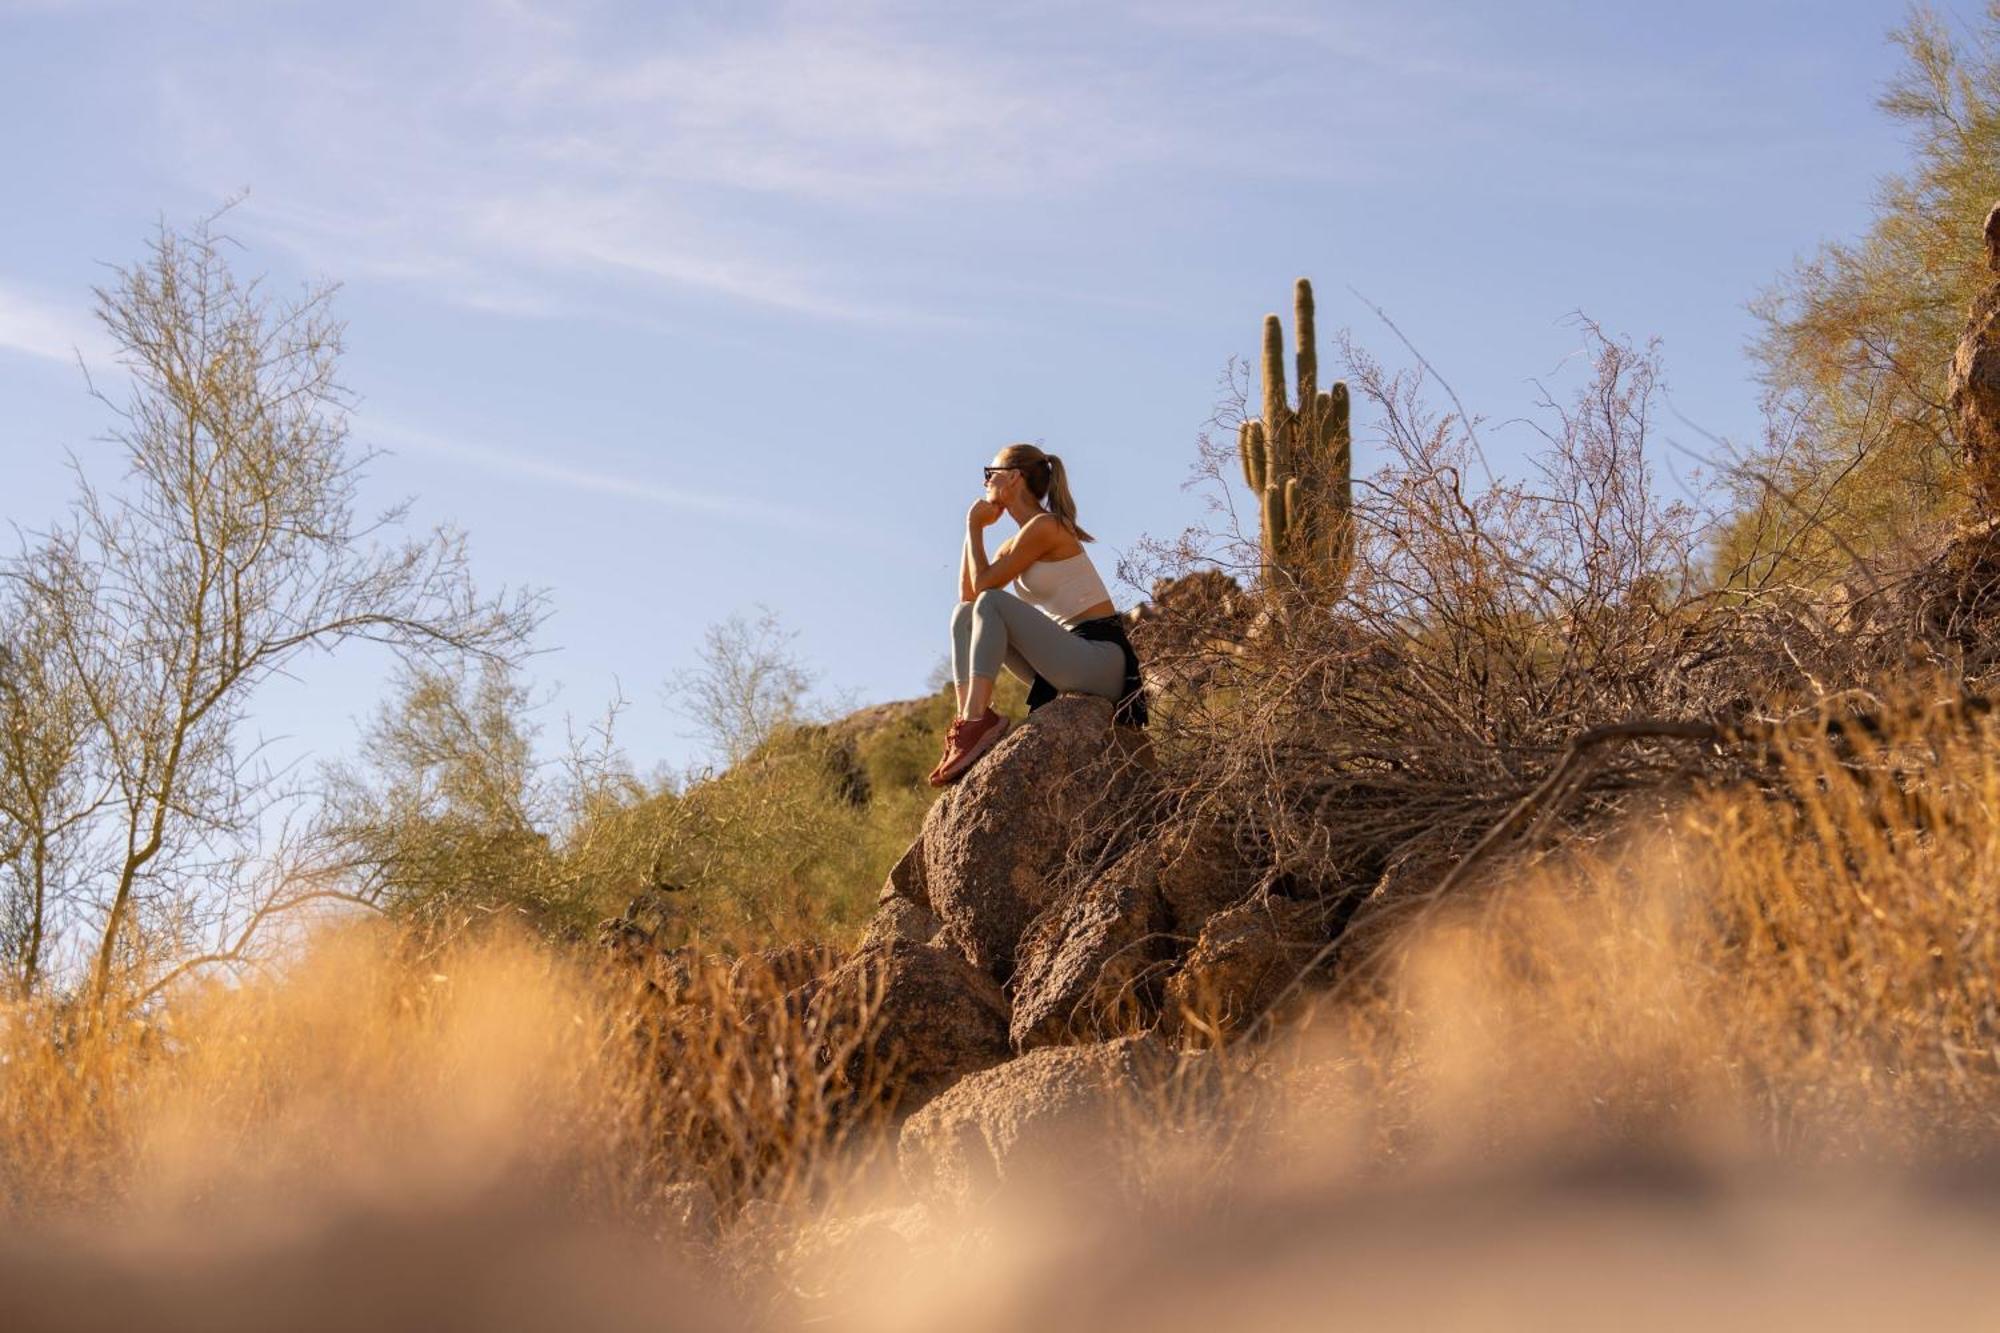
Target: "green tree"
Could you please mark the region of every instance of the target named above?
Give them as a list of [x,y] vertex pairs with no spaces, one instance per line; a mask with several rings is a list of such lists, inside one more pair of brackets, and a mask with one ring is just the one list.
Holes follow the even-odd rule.
[[1973,30],[1960,32],[1938,11],[1919,6],[1890,37],[1904,52],[1904,66],[1878,99],[1881,109],[1908,130],[1912,161],[1904,171],[1884,177],[1876,191],[1873,220],[1860,239],[1830,242],[1799,263],[1752,305],[1763,326],[1753,348],[1770,395],[1767,437],[1737,473],[1738,515],[1719,552],[1723,577],[1754,582],[1829,571],[1855,556],[1893,560],[1903,539],[1961,511],[1970,497],[1945,399],[1949,363],[1969,302],[1986,283],[1980,226],[2000,191],[2000,0],[1994,0]]
[[331,315],[331,287],[280,301],[231,273],[221,238],[205,222],[184,233],[161,227],[144,261],[119,271],[97,295],[97,313],[119,350],[120,396],[92,390],[115,415],[111,441],[123,453],[124,482],[106,489],[78,465],[76,500],[61,520],[0,565],[0,904],[14,991],[81,982],[92,1001],[143,997],[192,966],[239,959],[273,918],[343,891],[297,862],[271,830],[289,793],[242,734],[259,685],[308,657],[365,639],[418,659],[512,658],[539,616],[534,597],[501,602],[476,595],[461,539],[449,530],[385,541],[402,508],[369,522],[354,511],[363,456],[348,447],[348,399],[337,378],[343,328]]
[[417,665],[406,669],[362,737],[359,765],[333,765],[327,770],[327,827],[353,869],[353,894],[417,925],[428,939],[443,941],[494,912],[522,913],[543,930],[571,928],[589,915],[590,905],[563,869],[553,835],[566,821],[562,795],[543,778],[534,755],[526,686],[504,665],[489,664],[475,673],[458,666]]
[[797,631],[785,630],[772,610],[762,606],[754,622],[739,613],[707,627],[696,665],[677,672],[664,686],[668,697],[708,743],[713,757],[725,767],[739,764],[781,728],[810,720],[807,698],[815,676],[791,649]]

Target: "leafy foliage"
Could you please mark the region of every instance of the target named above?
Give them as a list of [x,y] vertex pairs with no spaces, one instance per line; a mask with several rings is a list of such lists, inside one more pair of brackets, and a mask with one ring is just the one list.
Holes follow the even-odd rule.
[[1856,555],[1894,560],[1909,555],[1908,540],[1963,509],[1968,493],[1945,400],[1950,358],[1971,298],[1988,283],[1979,229],[2000,191],[2000,3],[1990,3],[1978,29],[1960,36],[1935,9],[1918,8],[1892,38],[1905,54],[1905,66],[1879,99],[1882,110],[1908,130],[1913,160],[1906,171],[1884,177],[1876,192],[1873,223],[1858,240],[1830,242],[1785,275],[1752,305],[1764,328],[1753,347],[1769,391],[1766,438],[1736,475],[1740,514],[1718,550],[1718,569],[1725,582],[1764,583],[1786,577],[1818,578]]
[[144,997],[197,964],[241,961],[261,927],[309,904],[343,895],[310,860],[314,849],[269,831],[283,823],[290,794],[241,735],[258,687],[308,653],[371,640],[415,659],[511,658],[540,615],[533,596],[504,602],[476,595],[461,538],[446,529],[397,542],[383,540],[405,509],[368,522],[354,512],[362,457],[347,447],[347,397],[337,379],[342,334],[326,287],[280,302],[231,272],[221,238],[206,221],[183,233],[162,227],[143,262],[119,270],[98,296],[98,315],[118,348],[125,396],[96,395],[112,414],[126,475],[120,487],[104,489],[80,466],[70,512],[0,564],[0,675],[0,905],[12,990],[86,986],[91,999]]

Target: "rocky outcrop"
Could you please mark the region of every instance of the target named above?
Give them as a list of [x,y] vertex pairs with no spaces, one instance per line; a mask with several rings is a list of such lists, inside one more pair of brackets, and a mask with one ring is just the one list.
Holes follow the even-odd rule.
[[[1140,791],[1143,771],[1116,744],[1107,700],[1067,694],[1039,708],[929,810],[922,834],[889,873],[879,906],[853,958],[826,982],[816,1009],[827,1053],[848,1065],[847,1081],[859,1091],[879,1079],[905,1110],[921,1105],[964,1074],[998,1063],[1012,1053],[1010,1019],[1017,1008],[1039,1041],[1063,1035],[1073,1017],[1106,1004],[1131,972],[1123,952],[1158,928],[1154,879],[1136,885],[1115,876],[1099,877],[1052,912],[1065,862],[1085,829]],[[1030,924],[1042,923],[1031,942],[1035,962],[1026,1005],[1011,1006],[999,983],[1013,975]],[[865,1020],[871,1034],[864,1042],[856,1025]]]
[[1011,1029],[1016,1049],[1112,1035],[1152,1021],[1158,1015],[1160,980],[1212,917],[1241,901],[1254,888],[1254,872],[1239,858],[1230,824],[1210,815],[1192,814],[1163,821],[1104,872],[1046,910],[1029,928],[1018,947]]
[[1212,917],[1204,926],[1195,946],[1166,986],[1168,1014],[1189,1017],[1214,1033],[1236,1032],[1262,1015],[1318,953],[1329,936],[1329,911],[1317,902],[1293,900],[1266,893]]
[[950,950],[934,947],[884,928],[827,979],[813,1003],[810,1019],[820,1039],[823,1059],[840,1061],[848,1087],[861,1095],[889,1095],[903,1112],[920,1105],[968,1074],[994,1065],[1008,1057],[1008,1005],[996,982]]
[[964,1080],[905,1123],[898,1143],[898,1165],[904,1180],[920,1198],[966,1206],[984,1201],[1003,1186],[1028,1182],[1046,1173],[1058,1173],[1071,1187],[1088,1174],[1091,1155],[1072,1151],[1078,1143],[1115,1126],[1117,1115],[1171,1069],[1171,1054],[1153,1037],[1136,1037],[1089,1045],[1042,1048]]
[[[1129,1073],[1132,1034],[1191,1013],[1209,1037],[1238,1030],[1268,1008],[1330,936],[1321,907],[1262,888],[1238,845],[1237,816],[1227,810],[1171,809],[1148,769],[1112,725],[1106,700],[1065,694],[1031,714],[929,809],[921,835],[886,877],[876,913],[853,957],[822,984],[814,1019],[857,1096],[888,1096],[903,1112],[918,1111],[905,1138],[910,1171],[943,1173],[957,1190],[979,1174],[978,1154],[949,1145],[970,1133],[996,1162],[1031,1124],[1053,1123]],[[863,1016],[873,1021],[866,1041],[855,1039]]]
[[1031,924],[1019,944],[1012,993],[1011,1037],[1017,1050],[1113,1033],[1152,1016],[1142,989],[1165,957],[1164,913],[1157,889],[1157,855],[1151,846],[1141,846],[1049,908]]
[[1017,944],[1030,922],[1048,906],[1056,891],[1056,874],[1087,819],[1122,799],[1140,770],[1111,745],[1110,702],[1086,695],[1063,695],[1040,708],[1013,730],[928,812],[922,835],[922,883],[927,904],[944,925],[939,939],[993,978],[1004,982],[1014,969]]
[[942,925],[928,907],[908,899],[898,897],[890,899],[881,906],[870,922],[859,946],[861,952],[881,947],[896,939],[927,945],[933,942]]
[[[2000,512],[2000,277],[1975,298],[1952,362],[1949,383],[1949,402],[1968,467],[1990,512]],[[2000,276],[2000,204],[1994,205],[1984,224],[1984,248],[1988,267]]]
[[1147,845],[1158,894],[1165,912],[1167,928],[1191,940],[1212,916],[1240,902],[1253,889],[1257,872],[1238,852],[1232,826],[1220,817],[1203,812],[1168,822]]
[[929,909],[929,898],[924,876],[925,854],[925,838],[920,834],[889,872],[878,898],[878,903],[884,905],[898,899],[915,903]]

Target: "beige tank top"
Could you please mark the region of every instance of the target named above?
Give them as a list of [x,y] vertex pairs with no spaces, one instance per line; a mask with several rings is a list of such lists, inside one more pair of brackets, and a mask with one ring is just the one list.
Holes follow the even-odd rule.
[[1061,560],[1041,560],[1033,562],[1016,577],[1014,586],[1021,599],[1036,606],[1068,628],[1073,626],[1079,613],[1111,598],[1086,551]]

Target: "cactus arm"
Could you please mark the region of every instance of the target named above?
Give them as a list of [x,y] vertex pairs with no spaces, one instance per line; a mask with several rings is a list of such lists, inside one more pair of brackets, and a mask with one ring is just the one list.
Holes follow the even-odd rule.
[[1298,400],[1301,413],[1310,410],[1317,398],[1316,334],[1313,293],[1309,280],[1301,276],[1295,284],[1295,350]]
[[1284,536],[1284,519],[1282,493],[1277,485],[1267,485],[1261,494],[1262,530],[1263,578],[1267,586],[1275,586],[1282,559]]
[[1239,450],[1243,464],[1246,482],[1253,493],[1261,497],[1267,481],[1267,463],[1263,428],[1260,422],[1252,420],[1243,422],[1239,432]]
[[1262,373],[1263,389],[1263,415],[1267,446],[1275,451],[1273,461],[1283,467],[1281,428],[1290,414],[1286,391],[1282,326],[1278,316],[1270,313],[1264,320]]
[[1346,385],[1337,381],[1330,394],[1325,427],[1327,473],[1322,492],[1324,507],[1324,560],[1333,588],[1343,586],[1349,577],[1353,561],[1351,400]]

